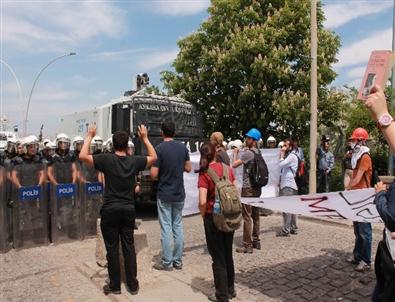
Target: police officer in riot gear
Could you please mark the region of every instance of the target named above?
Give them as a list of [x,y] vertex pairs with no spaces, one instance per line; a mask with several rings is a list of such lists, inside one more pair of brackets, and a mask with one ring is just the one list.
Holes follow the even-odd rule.
[[[73,158],[70,149],[70,139],[65,133],[61,133],[57,135],[55,142],[56,146],[55,152],[52,157],[52,162],[48,168],[48,177],[53,184],[57,185],[60,181],[55,178],[54,171],[52,164],[59,163],[73,163]],[[67,173],[60,176],[62,179],[59,183],[76,183],[77,179],[77,173],[76,168],[74,164],[71,164],[71,173]],[[57,172],[61,172],[59,168]]]
[[9,138],[7,142],[7,146],[6,149],[2,155],[2,165],[6,168],[10,167],[10,163],[11,164],[13,159],[18,155],[17,150],[17,148],[18,140],[14,138]]
[[103,152],[103,141],[101,137],[97,135],[92,139],[92,141],[90,145],[90,154],[95,155],[95,154],[99,154]]
[[72,144],[73,144],[73,146],[72,161],[79,161],[79,154],[81,150],[84,140],[81,136],[78,136],[74,137]]
[[21,151],[22,149],[21,154],[17,156],[12,160],[12,164],[16,166],[16,165],[25,164],[41,163],[40,157],[38,153],[38,140],[36,136],[32,135],[31,135],[22,139],[20,143]]
[[112,137],[110,137],[110,138],[106,140],[104,144],[104,148],[103,152],[106,153],[111,153],[113,152],[113,148]]

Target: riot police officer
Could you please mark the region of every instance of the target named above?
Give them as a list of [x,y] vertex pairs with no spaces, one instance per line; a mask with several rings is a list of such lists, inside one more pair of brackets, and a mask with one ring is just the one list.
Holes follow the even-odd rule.
[[17,150],[17,148],[18,140],[14,138],[8,138],[7,142],[7,146],[6,149],[2,155],[2,159],[1,161],[2,165],[6,168],[9,168],[11,164],[13,159],[18,155]]
[[[76,183],[77,179],[77,173],[75,165],[73,164],[73,159],[72,155],[70,151],[70,139],[65,133],[61,133],[57,135],[55,142],[56,146],[55,152],[52,157],[52,162],[48,168],[48,176],[51,182],[55,185],[59,183]],[[53,164],[60,164],[62,163],[71,163],[71,168],[69,171],[61,171],[61,169],[57,169],[58,173],[57,173],[62,180],[58,180],[54,173]],[[59,175],[62,174],[62,176]]]
[[81,150],[84,140],[81,136],[75,136],[72,143],[73,145],[72,161],[79,161],[79,154]]

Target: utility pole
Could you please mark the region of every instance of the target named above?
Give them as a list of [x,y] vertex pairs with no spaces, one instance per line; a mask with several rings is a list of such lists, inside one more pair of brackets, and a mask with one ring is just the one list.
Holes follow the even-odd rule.
[[317,142],[317,100],[318,96],[317,85],[317,5],[316,0],[311,0],[311,24],[310,28],[311,32],[311,76],[310,99],[310,153],[310,162],[309,185],[309,193],[312,194],[316,193],[316,156]]
[[[391,109],[395,109],[395,64],[392,68],[391,85]],[[393,13],[393,28],[392,47],[392,51],[395,51],[395,0],[394,0]],[[393,158],[391,150],[389,149],[388,169],[388,175],[393,175]]]

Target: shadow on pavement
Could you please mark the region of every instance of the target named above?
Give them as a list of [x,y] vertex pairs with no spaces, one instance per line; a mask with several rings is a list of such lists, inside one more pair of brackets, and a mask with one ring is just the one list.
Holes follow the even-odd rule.
[[349,254],[339,250],[333,249],[323,250],[326,254],[315,257],[305,258],[272,266],[255,267],[254,269],[243,271],[239,268],[239,273],[236,274],[236,284],[258,291],[271,298],[287,301],[370,301],[375,283],[375,275],[373,270],[363,273],[358,273],[354,271],[354,267],[346,262],[346,259]]

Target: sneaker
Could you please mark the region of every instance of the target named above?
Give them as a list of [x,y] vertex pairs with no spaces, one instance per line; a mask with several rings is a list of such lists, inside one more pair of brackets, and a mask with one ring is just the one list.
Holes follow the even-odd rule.
[[115,295],[121,294],[121,290],[119,289],[113,289],[108,285],[107,284],[103,286],[103,291],[105,295],[112,294],[117,294]]
[[281,231],[275,235],[277,236],[275,237],[290,237],[290,234],[282,231]]
[[127,291],[132,295],[137,295],[139,291],[139,286],[136,286],[138,287],[134,290],[133,290],[128,286],[126,286]]
[[371,269],[371,266],[366,263],[362,260],[361,260],[355,269],[355,271],[359,272],[363,272],[368,271]]
[[172,269],[174,268],[170,266],[166,266],[161,263],[155,263],[157,264],[153,265],[153,268],[157,270],[170,271],[174,270]]
[[237,249],[236,247],[236,252],[239,253],[251,253],[249,254],[253,253],[253,248],[251,247],[238,247]]
[[291,230],[290,233],[290,234],[295,235],[299,234],[298,233],[298,230],[294,229],[295,230]]
[[181,264],[177,264],[173,263],[173,268],[177,270],[182,270],[183,264],[182,266],[182,262]]
[[356,260],[353,256],[348,258],[347,257],[346,262],[354,265],[358,265],[360,261]]
[[261,248],[261,246],[260,241],[253,241],[253,245],[252,243],[254,249],[260,250]]
[[229,299],[232,299],[236,297],[236,293],[233,289],[233,291],[230,291],[229,294]]
[[212,294],[208,296],[208,300],[211,301],[216,302],[217,300],[215,293]]

